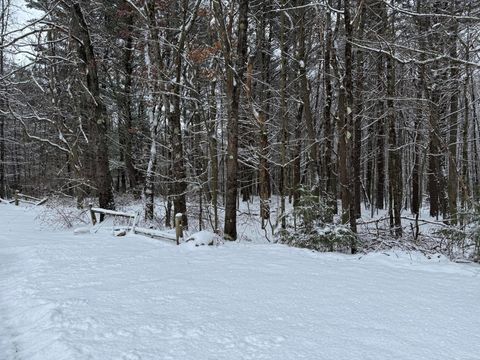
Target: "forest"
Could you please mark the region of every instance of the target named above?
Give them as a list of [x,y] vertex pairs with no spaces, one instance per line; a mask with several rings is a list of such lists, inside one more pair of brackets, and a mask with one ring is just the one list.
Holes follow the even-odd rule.
[[[92,200],[103,209],[116,209],[117,199],[127,196],[142,203],[142,218],[155,222],[157,212],[165,213],[157,227],[171,227],[176,213],[182,213],[184,227],[207,228],[229,240],[238,239],[239,209],[244,202],[259,204],[254,214],[262,229],[271,228],[276,240],[305,248],[323,234],[321,229],[337,227],[347,240],[348,251],[355,252],[363,245],[357,241],[360,227],[369,222],[375,227],[383,223],[385,237],[399,241],[422,241],[422,225],[435,224],[445,237],[458,239],[471,257],[480,255],[480,133],[479,110],[480,0],[49,0],[1,0],[0,55],[0,199],[12,198],[16,189],[34,196],[54,195],[71,199],[81,209]],[[18,20],[23,7],[35,11],[35,16],[23,22]],[[343,244],[328,244],[328,249],[342,248]]]

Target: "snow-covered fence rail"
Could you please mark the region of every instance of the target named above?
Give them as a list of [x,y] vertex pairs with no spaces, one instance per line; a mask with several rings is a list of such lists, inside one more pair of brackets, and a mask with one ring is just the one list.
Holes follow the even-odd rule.
[[171,241],[175,242],[176,240],[176,235],[163,231],[152,229],[136,227],[133,229],[133,233],[149,237],[156,239],[163,240]]
[[124,227],[124,228],[132,233],[150,237],[153,238],[163,240],[174,241],[178,245],[180,242],[180,238],[183,238],[183,233],[182,214],[180,213],[176,215],[176,229],[175,234],[170,233],[163,231],[152,229],[137,227],[138,213],[130,213],[106,209],[94,207],[91,203],[89,206],[91,219],[94,227],[98,222],[96,215],[97,213],[101,215],[100,222],[102,222],[104,216],[122,217],[126,218],[132,221],[131,225]]
[[176,242],[176,246],[180,244],[180,239],[183,238],[183,228],[182,217],[183,217],[182,213],[178,213],[175,217],[175,234],[174,234],[159,230],[150,229],[135,227],[131,228],[133,233],[142,235],[157,239],[164,240],[172,241]]
[[48,197],[43,198],[39,198],[27,195],[21,193],[17,190],[16,192],[15,190],[14,198],[10,200],[0,199],[0,202],[8,204],[15,204],[17,207],[20,203],[20,202],[32,205],[37,206],[44,204],[48,199]]
[[39,198],[35,197],[20,193],[18,193],[18,200],[27,203],[32,204],[36,206],[38,206],[44,204],[48,199],[48,197],[43,198]]
[[123,212],[106,209],[94,207],[91,203],[89,206],[92,223],[95,226],[97,223],[96,213],[100,214],[100,222],[103,221],[103,216],[108,215],[116,217],[124,217],[135,220],[132,226],[133,228],[135,225],[135,221],[137,217],[137,214]]

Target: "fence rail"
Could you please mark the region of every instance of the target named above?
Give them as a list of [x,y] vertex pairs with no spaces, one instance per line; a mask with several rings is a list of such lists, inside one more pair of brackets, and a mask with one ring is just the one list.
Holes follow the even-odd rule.
[[[124,227],[131,233],[149,237],[162,240],[175,241],[178,246],[183,235],[182,214],[176,214],[175,230],[175,234],[169,233],[164,231],[152,229],[137,227],[139,217],[139,213],[130,213],[94,207],[91,203],[89,206],[91,219],[94,227],[97,223],[101,223],[104,216],[123,217],[128,219],[132,219],[132,224],[128,226]],[[101,216],[100,222],[97,219],[96,214],[100,214]],[[102,225],[98,224],[97,230]]]
[[10,204],[15,204],[17,207],[20,203],[24,203],[32,205],[37,206],[44,204],[48,199],[48,197],[43,198],[39,198],[24,194],[20,193],[17,189],[17,191],[15,191],[14,198],[10,200],[2,199],[0,199],[0,202]]

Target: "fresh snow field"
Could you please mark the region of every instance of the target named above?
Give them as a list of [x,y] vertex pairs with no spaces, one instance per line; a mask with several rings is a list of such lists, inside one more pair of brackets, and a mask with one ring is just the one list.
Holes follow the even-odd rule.
[[480,269],[477,265],[453,264],[441,257],[427,259],[417,254],[396,253],[352,256],[318,253],[276,245],[238,243],[215,247],[178,246],[138,236],[114,237],[106,233],[73,235],[73,231],[43,229],[35,220],[36,210],[0,204],[0,360],[113,359],[166,359],[191,360],[213,359],[256,359],[409,360],[480,360]]

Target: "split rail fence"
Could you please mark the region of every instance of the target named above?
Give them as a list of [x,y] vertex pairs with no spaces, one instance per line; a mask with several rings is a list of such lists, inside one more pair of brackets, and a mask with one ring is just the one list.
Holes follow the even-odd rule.
[[[177,214],[175,218],[176,231],[174,235],[164,231],[146,228],[144,228],[137,226],[139,218],[139,213],[130,213],[117,211],[95,207],[91,204],[89,206],[91,220],[94,227],[94,233],[102,226],[102,222],[106,216],[126,218],[129,224],[125,227],[117,227],[116,230],[124,230],[134,234],[137,234],[161,240],[174,241],[178,245],[183,235],[182,214]],[[98,220],[96,214],[100,214],[100,218]]]

